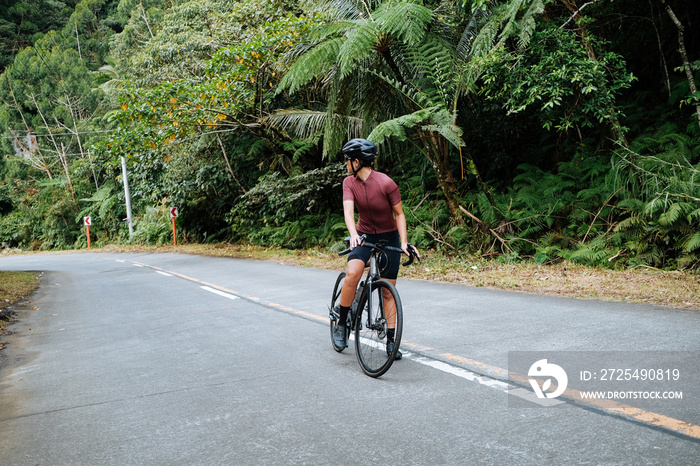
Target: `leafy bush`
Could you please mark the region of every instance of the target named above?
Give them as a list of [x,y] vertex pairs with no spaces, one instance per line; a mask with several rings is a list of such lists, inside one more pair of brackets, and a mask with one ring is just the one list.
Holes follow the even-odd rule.
[[337,163],[322,168],[309,171],[300,175],[285,178],[278,172],[271,173],[262,178],[258,184],[244,195],[239,203],[235,205],[227,217],[227,221],[231,224],[233,234],[236,239],[244,239],[257,244],[290,247],[301,247],[314,244],[330,244],[337,239],[341,230],[345,230],[342,213],[340,186],[345,173],[345,168]]
[[170,244],[173,242],[172,233],[172,223],[170,218],[168,205],[163,201],[159,207],[150,207],[146,209],[146,214],[135,222],[134,234],[131,241],[138,244],[153,244],[157,245]]

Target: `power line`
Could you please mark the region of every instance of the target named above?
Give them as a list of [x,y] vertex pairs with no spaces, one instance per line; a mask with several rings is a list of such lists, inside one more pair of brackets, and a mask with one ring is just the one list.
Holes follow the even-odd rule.
[[58,133],[50,134],[52,133],[42,134],[35,134],[29,133],[23,136],[0,136],[0,138],[7,139],[17,139],[23,137],[29,136],[36,137],[47,137],[70,136],[90,134],[109,133],[116,131],[114,130],[102,130],[100,131],[95,131],[72,133]]

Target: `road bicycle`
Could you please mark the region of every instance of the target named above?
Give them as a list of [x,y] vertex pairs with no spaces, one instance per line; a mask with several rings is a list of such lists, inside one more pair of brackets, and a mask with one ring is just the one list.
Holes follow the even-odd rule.
[[[390,281],[380,278],[378,264],[382,255],[386,256],[386,251],[403,252],[401,249],[387,245],[386,241],[380,241],[375,244],[364,241],[366,237],[362,235],[360,244],[371,249],[367,275],[358,284],[351,310],[345,323],[339,323],[338,306],[346,272],[340,273],[334,287],[329,310],[332,347],[340,353],[346,348],[337,346],[333,339],[333,332],[336,325],[345,324],[350,331],[354,331],[354,345],[357,359],[364,373],[372,377],[380,377],[391,367],[399,350],[402,335],[403,317],[401,301],[397,290]],[[420,261],[413,246],[409,244],[409,258],[402,266],[409,266],[416,258]],[[387,335],[390,328],[394,328],[394,345],[391,351],[387,350]],[[341,256],[350,253],[349,237],[345,238],[346,249],[337,254]]]

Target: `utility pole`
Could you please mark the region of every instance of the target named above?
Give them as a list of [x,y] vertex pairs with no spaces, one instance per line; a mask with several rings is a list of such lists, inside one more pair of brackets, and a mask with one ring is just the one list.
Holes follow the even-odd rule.
[[121,158],[122,172],[124,187],[126,203],[127,213],[127,217],[130,239],[133,235],[133,225],[131,207],[129,188],[128,183],[126,161],[123,155]]

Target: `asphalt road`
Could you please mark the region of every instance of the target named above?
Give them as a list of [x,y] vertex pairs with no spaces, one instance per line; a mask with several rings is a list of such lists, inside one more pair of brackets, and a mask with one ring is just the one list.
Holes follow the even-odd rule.
[[[337,272],[251,261],[172,254],[128,254],[76,253],[0,257],[0,270],[43,270],[42,285],[30,301],[17,307],[19,321],[10,327],[14,334],[3,338],[9,346],[0,353],[0,465],[72,465],[389,464],[698,464],[700,451],[700,316],[700,312],[650,306],[568,299],[420,281],[398,281],[405,312],[404,357],[378,380],[362,374],[351,347],[339,354],[331,350],[326,308]],[[612,369],[635,366],[679,372],[681,381],[666,381],[662,389],[684,390],[680,399],[653,402],[628,398],[611,405],[579,400],[568,391],[557,399],[538,399],[529,378],[527,368],[512,370],[516,360],[523,359],[528,367],[541,357],[553,362],[571,359],[580,364],[602,358]],[[579,390],[586,385],[582,371],[568,369],[568,387]],[[630,392],[642,387],[638,376],[618,387]]]

